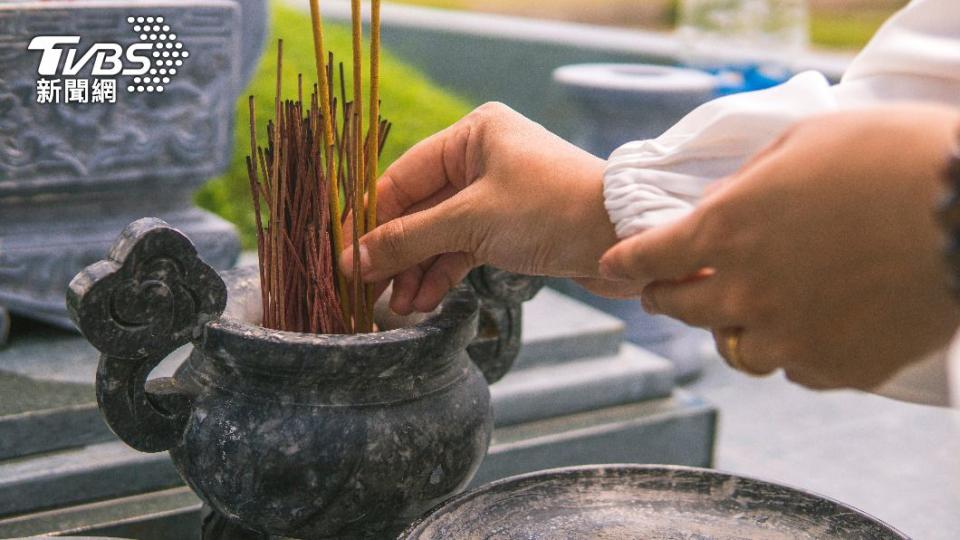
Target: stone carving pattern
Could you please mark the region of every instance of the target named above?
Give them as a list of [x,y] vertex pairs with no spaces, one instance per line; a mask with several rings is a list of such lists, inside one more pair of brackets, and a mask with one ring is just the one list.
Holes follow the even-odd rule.
[[[62,186],[81,186],[111,182],[126,184],[162,177],[174,177],[198,183],[219,172],[226,164],[230,143],[230,124],[238,76],[237,7],[231,3],[213,2],[206,6],[133,7],[127,2],[115,6],[76,1],[72,7],[36,9],[36,1],[0,5],[0,191],[0,195],[44,192]],[[81,49],[95,42],[117,42],[125,46],[138,40],[125,19],[132,15],[163,15],[191,51],[181,70],[162,94],[136,94],[125,91],[129,77],[117,76],[117,102],[112,104],[36,104],[36,85],[39,53],[26,50],[30,39],[39,34],[81,35]],[[77,77],[90,77],[89,68],[85,68]]]
[[216,271],[199,258],[193,245],[186,237],[159,219],[145,218],[129,225],[115,243],[107,259],[93,264],[77,275],[70,284],[67,301],[71,317],[84,335],[102,354],[98,369],[96,387],[100,408],[111,428],[125,442],[136,449],[149,452],[166,450],[179,438],[189,412],[190,394],[172,379],[160,379],[146,383],[147,374],[167,355],[196,337],[204,324],[219,317],[226,305],[226,287]]

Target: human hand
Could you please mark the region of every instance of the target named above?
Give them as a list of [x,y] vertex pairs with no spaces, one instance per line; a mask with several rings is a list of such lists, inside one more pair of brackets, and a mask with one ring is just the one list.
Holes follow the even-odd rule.
[[613,247],[600,262],[606,276],[648,286],[642,295],[647,311],[669,315],[696,326],[738,333],[737,359],[743,369],[762,375],[783,368],[790,380],[818,388],[843,387],[874,388],[910,362],[946,344],[960,324],[960,314],[949,291],[934,210],[942,189],[945,158],[955,142],[960,115],[953,109],[924,106],[898,106],[829,115],[803,122],[737,173],[683,221],[635,236]]
[[[387,169],[377,185],[379,226],[361,239],[361,271],[363,282],[374,283],[394,279],[390,307],[400,315],[435,309],[450,288],[459,283],[473,267],[487,263],[517,273],[571,277],[599,277],[598,257],[617,240],[604,206],[602,185],[605,162],[575,147],[502,104],[486,104],[451,127],[419,143]],[[353,250],[348,248],[340,256],[340,267],[348,276],[353,265]]]

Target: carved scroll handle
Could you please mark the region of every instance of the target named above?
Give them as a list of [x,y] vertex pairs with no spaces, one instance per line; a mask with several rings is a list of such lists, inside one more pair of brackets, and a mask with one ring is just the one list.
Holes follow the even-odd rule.
[[483,373],[488,383],[492,384],[502,378],[511,368],[520,350],[522,335],[522,304],[536,295],[545,283],[543,278],[521,275],[485,266],[474,270],[469,274],[467,281],[477,293],[481,302],[478,334],[467,350],[471,358]]
[[130,224],[115,242],[106,259],[87,267],[71,281],[67,295],[67,306],[72,319],[90,343],[102,353],[97,373],[96,390],[100,411],[115,434],[128,445],[140,451],[156,453],[178,445],[189,416],[194,395],[171,377],[147,381],[147,377],[160,361],[181,346],[198,337],[203,325],[221,315],[226,303],[226,289],[219,275],[198,257],[195,247],[183,234],[157,218],[145,218]]

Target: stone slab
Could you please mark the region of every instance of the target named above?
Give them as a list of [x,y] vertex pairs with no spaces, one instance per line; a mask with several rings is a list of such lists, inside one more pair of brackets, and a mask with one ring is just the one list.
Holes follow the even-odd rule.
[[[671,397],[495,429],[490,450],[471,487],[516,474],[555,467],[599,463],[659,463],[711,466],[717,413],[713,407],[683,392],[675,392]],[[0,519],[0,538],[33,534],[67,534],[107,535],[152,540],[178,540],[195,538],[198,517],[198,499],[181,487],[141,494]],[[98,445],[106,453],[122,457],[116,470],[104,475],[117,484],[123,484],[137,476],[159,477],[158,473],[172,469],[165,454],[156,454],[157,459],[144,460],[134,469],[122,466],[131,459],[120,443],[111,443],[114,448]],[[60,489],[71,490],[75,480],[68,478],[59,484]],[[9,491],[0,486],[0,502]]]
[[716,430],[717,411],[712,405],[678,390],[672,397],[582,413],[496,429],[489,453],[473,481],[472,487],[502,478],[531,471],[568,466],[607,463],[677,464],[706,467],[711,466]]
[[181,480],[166,453],[144,454],[136,451],[119,442],[108,442],[88,446],[81,449],[67,450],[29,459],[11,460],[0,464],[0,516],[29,512],[71,504],[150,491],[181,485]]
[[0,460],[6,459],[112,440],[115,438],[103,420],[95,403],[88,403],[51,409],[34,411],[0,417]]
[[674,371],[671,363],[632,345],[625,344],[616,355],[570,361],[555,365],[545,365],[511,372],[502,380],[491,387],[491,395],[497,426],[505,426],[640,401],[668,397],[674,386]]
[[[8,347],[0,351],[0,460],[37,453],[77,447],[97,442],[116,440],[102,420],[97,407],[93,384],[99,354],[81,337],[66,331],[18,319],[19,330]],[[189,350],[183,349],[174,354],[154,371],[153,376],[169,376],[186,355]]]
[[[508,476],[520,467],[528,471],[570,464],[619,461],[705,465],[709,463],[712,450],[714,416],[711,408],[693,398],[679,394],[674,397],[647,401],[497,428],[490,454],[484,466],[504,471],[500,476]],[[165,453],[145,454],[136,451],[119,442],[108,442],[27,459],[0,462],[0,516],[155,490],[181,484],[180,478]],[[637,430],[647,435],[622,439]],[[512,456],[502,462],[497,456],[505,452]]]
[[546,364],[554,364],[574,359],[604,356],[615,354],[623,340],[624,324],[618,319],[590,306],[545,287],[535,298],[524,304],[523,323],[523,347],[514,365],[514,371]]
[[175,488],[28,514],[0,520],[0,538],[16,538],[53,533],[66,535],[91,534],[150,540],[168,538],[184,539],[199,538],[200,501],[187,486]]

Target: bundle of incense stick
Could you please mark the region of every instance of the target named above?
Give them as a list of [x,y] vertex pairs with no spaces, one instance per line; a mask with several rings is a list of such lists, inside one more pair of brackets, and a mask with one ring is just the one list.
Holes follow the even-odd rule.
[[[246,158],[257,225],[264,327],[280,330],[323,334],[372,332],[373,328],[373,288],[361,285],[357,239],[376,226],[376,185],[379,157],[391,125],[380,118],[379,83],[380,47],[380,0],[372,0],[372,31],[370,57],[369,126],[364,130],[361,0],[353,0],[353,96],[348,102],[343,63],[339,65],[340,89],[340,114],[338,119],[338,99],[331,94],[334,86],[333,55],[326,52],[318,0],[310,1],[318,81],[305,106],[302,76],[298,77],[297,99],[282,100],[282,40],[279,44],[274,119],[267,124],[268,147],[258,147],[254,98],[250,97],[251,155]],[[344,224],[349,214],[354,253],[352,277],[348,280],[337,270],[337,257],[344,247]]]

